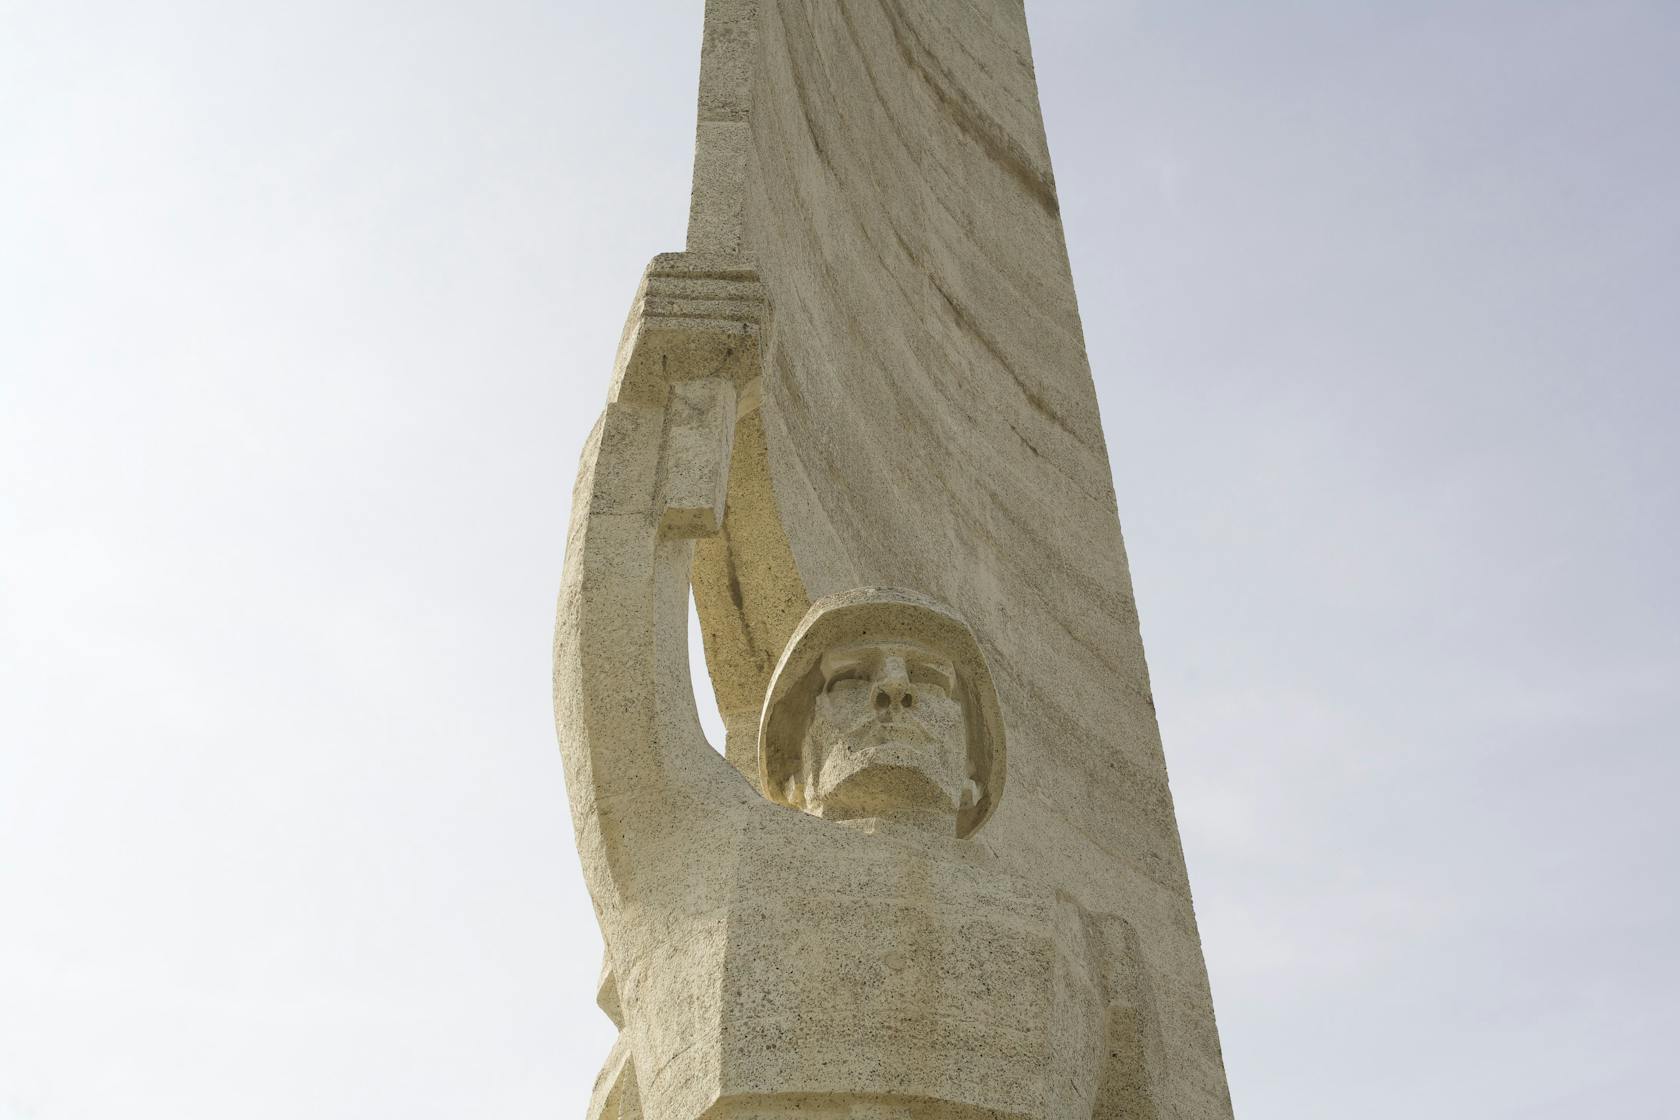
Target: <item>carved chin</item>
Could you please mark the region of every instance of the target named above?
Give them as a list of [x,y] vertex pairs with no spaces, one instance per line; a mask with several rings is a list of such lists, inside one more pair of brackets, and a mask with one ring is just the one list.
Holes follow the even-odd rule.
[[851,817],[872,816],[908,809],[954,810],[956,799],[925,767],[926,748],[895,748],[891,743],[861,752],[848,752],[844,758],[831,758],[823,771],[818,807],[822,815]]

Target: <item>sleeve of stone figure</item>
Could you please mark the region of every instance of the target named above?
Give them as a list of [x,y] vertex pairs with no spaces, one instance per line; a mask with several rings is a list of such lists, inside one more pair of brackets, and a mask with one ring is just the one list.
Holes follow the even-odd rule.
[[659,873],[660,865],[679,858],[697,823],[720,816],[747,791],[738,777],[707,744],[695,713],[687,656],[688,586],[693,540],[721,530],[739,380],[756,371],[756,331],[721,314],[700,317],[684,300],[664,298],[661,273],[682,272],[683,293],[706,290],[684,259],[660,258],[644,280],[627,326],[607,405],[583,451],[574,496],[556,631],[554,700],[567,781],[584,868],[602,918],[636,878]]

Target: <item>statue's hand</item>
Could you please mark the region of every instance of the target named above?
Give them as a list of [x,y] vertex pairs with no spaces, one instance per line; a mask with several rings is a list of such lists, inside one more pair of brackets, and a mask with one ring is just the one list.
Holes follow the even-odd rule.
[[676,252],[657,256],[648,266],[631,309],[615,366],[610,401],[664,409],[655,503],[662,537],[686,540],[720,533],[735,419],[741,402],[755,397],[761,369],[760,332],[768,313],[764,290],[752,268],[739,258]]
[[667,399],[659,482],[660,531],[665,537],[698,538],[716,535],[722,527],[736,411],[736,390],[732,381],[716,377],[674,382]]

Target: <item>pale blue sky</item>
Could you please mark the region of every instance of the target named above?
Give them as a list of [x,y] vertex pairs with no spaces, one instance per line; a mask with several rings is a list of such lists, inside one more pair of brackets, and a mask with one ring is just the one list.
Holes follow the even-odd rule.
[[[549,635],[575,454],[601,402],[622,316],[646,258],[683,244],[700,3],[0,2],[0,1120],[337,1120],[579,1116],[612,1028],[591,1005],[599,945],[571,841],[547,695]],[[1667,2],[1029,2],[1044,107],[1238,1114],[1246,1120],[1545,1120],[1667,1114],[1673,1101],[1677,740],[1680,355],[1680,6]]]

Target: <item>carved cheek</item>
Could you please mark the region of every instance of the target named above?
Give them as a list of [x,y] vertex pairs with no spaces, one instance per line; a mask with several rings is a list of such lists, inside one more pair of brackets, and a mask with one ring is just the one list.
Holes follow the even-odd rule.
[[856,680],[847,680],[836,683],[818,697],[817,714],[838,728],[850,728],[871,715],[869,686],[864,682]]
[[949,701],[942,713],[942,720],[939,730],[940,738],[952,755],[951,763],[966,775],[969,763],[969,747],[965,714],[960,704]]
[[921,716],[930,726],[943,735],[948,734],[952,728],[960,726],[963,722],[963,716],[960,704],[944,696],[930,695],[921,700]]

